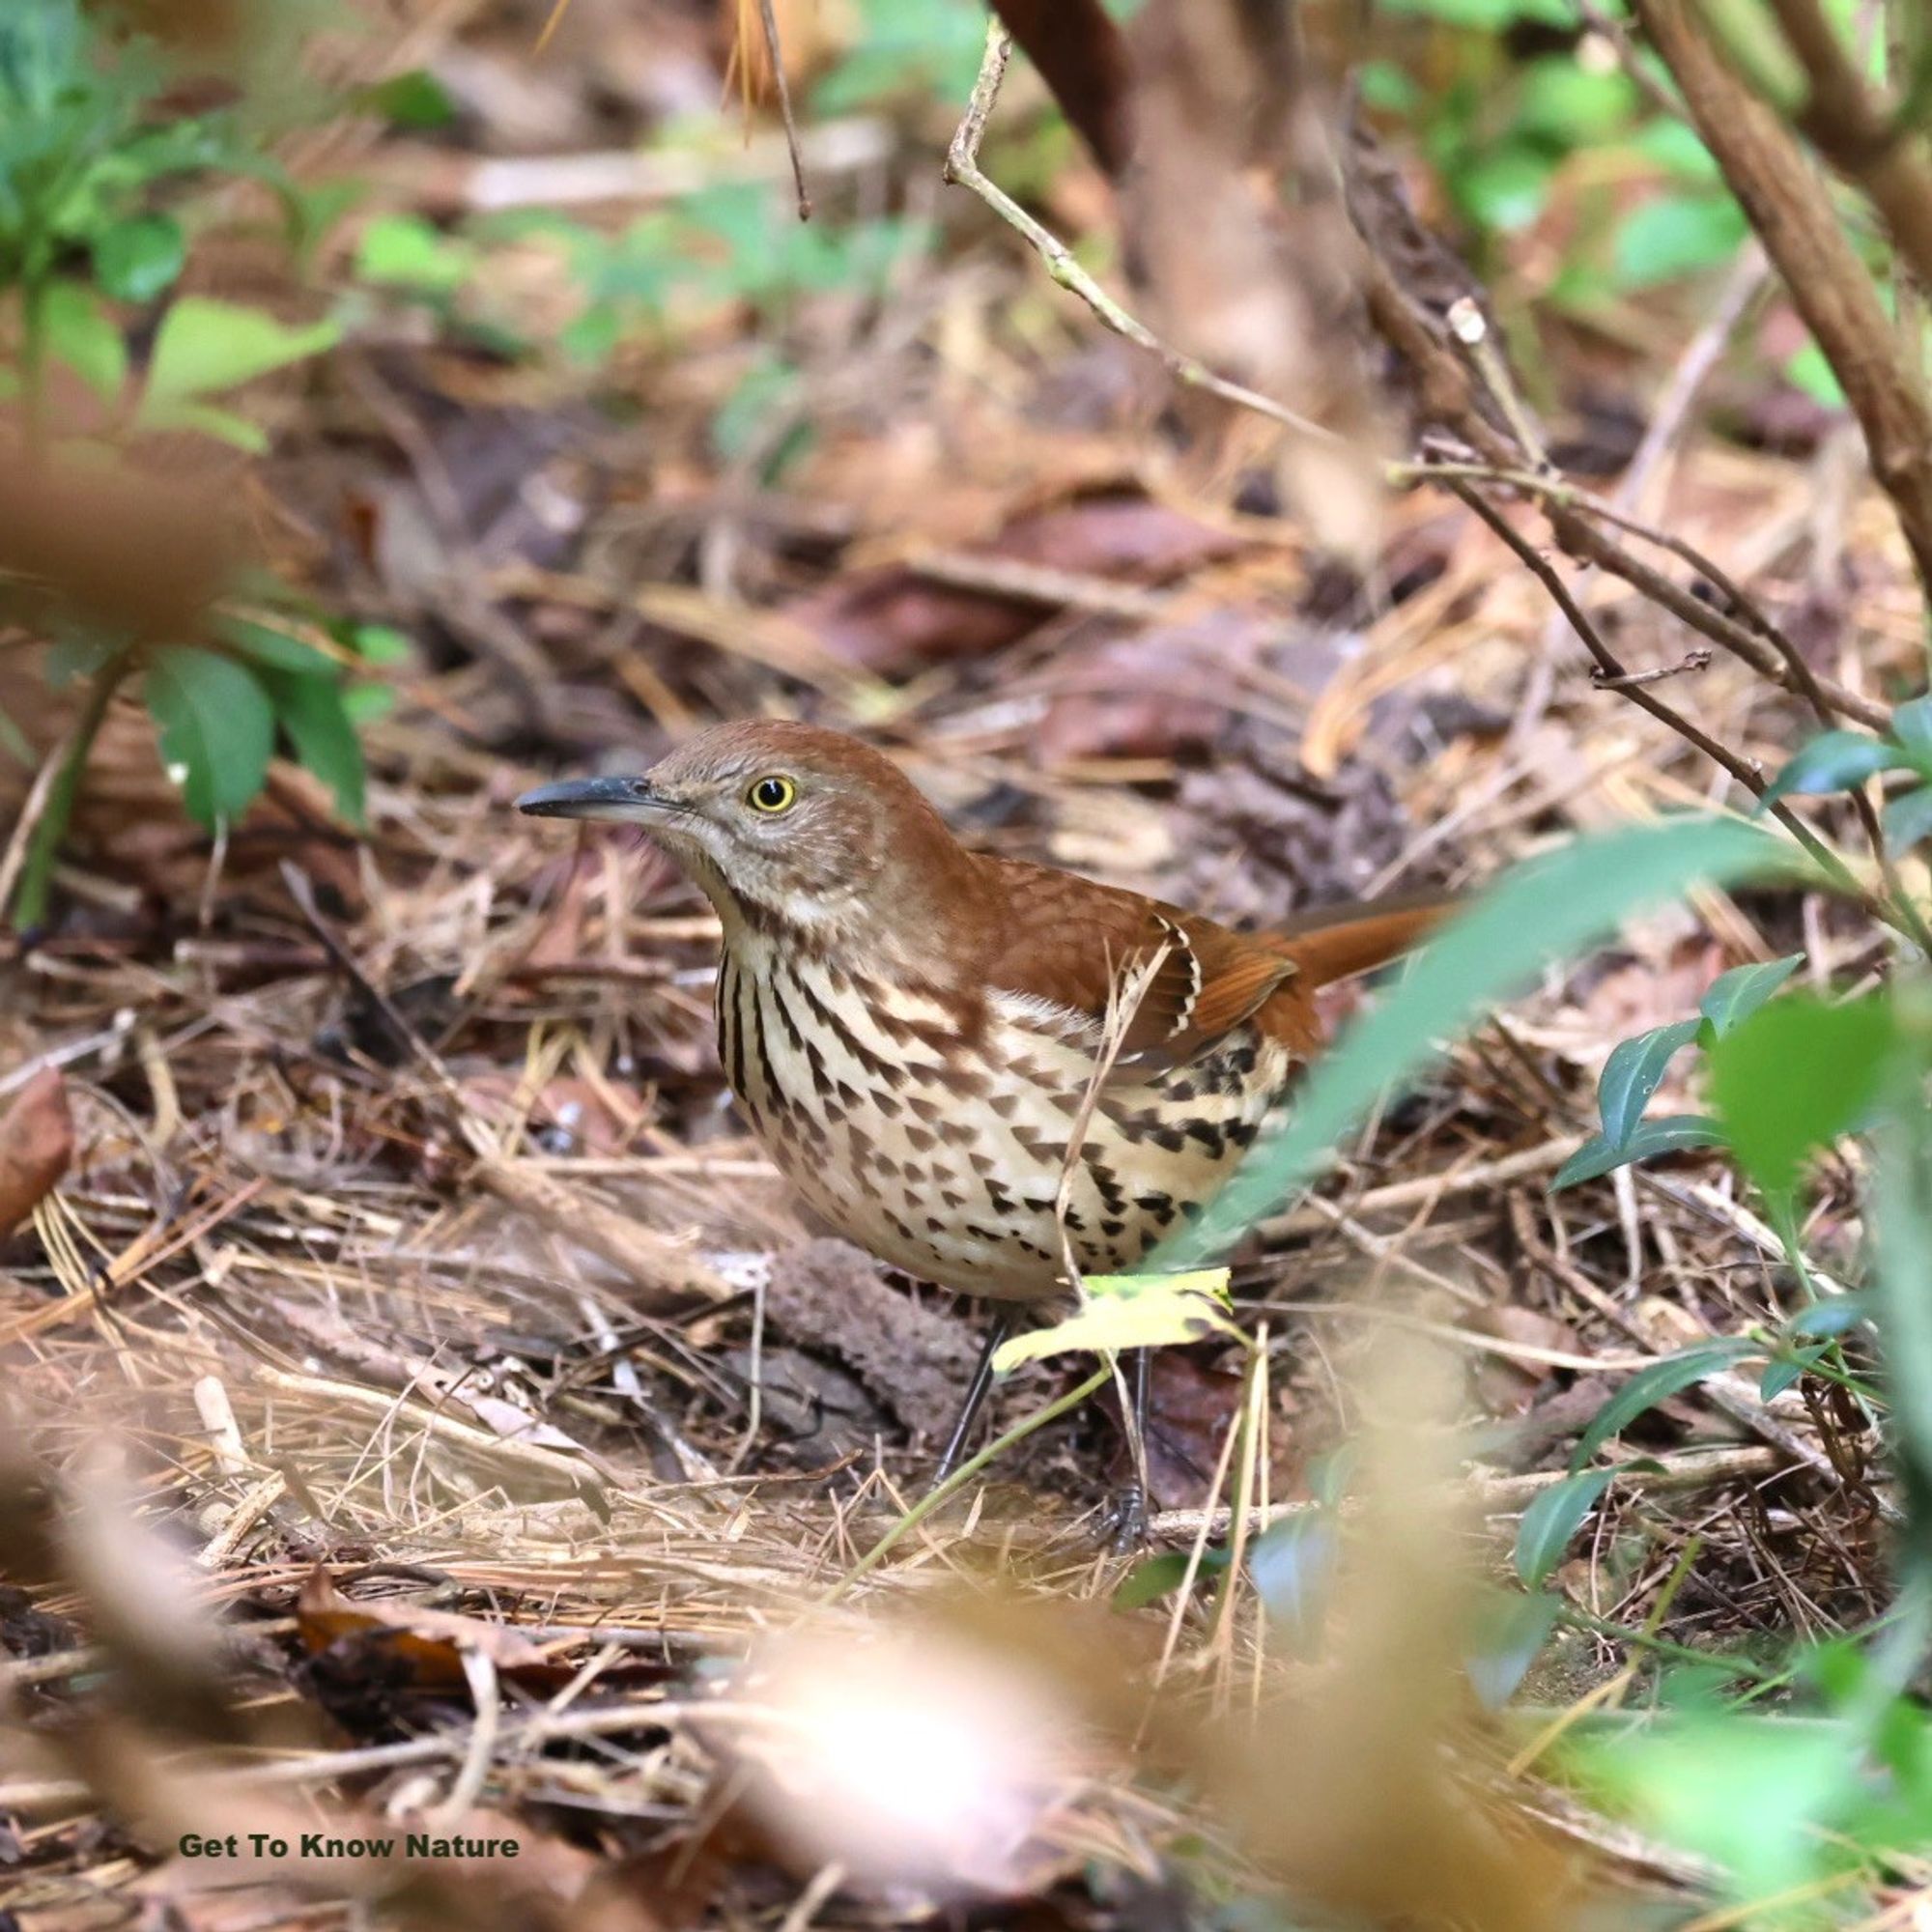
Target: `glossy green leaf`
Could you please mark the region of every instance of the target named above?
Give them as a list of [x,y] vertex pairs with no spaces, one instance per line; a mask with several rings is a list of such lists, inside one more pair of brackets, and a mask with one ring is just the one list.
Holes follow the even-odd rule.
[[1153,1264],[1170,1265],[1216,1254],[1310,1179],[1386,1091],[1404,1087],[1488,1007],[1532,981],[1545,961],[1572,953],[1614,928],[1620,920],[1701,881],[1809,876],[1807,867],[1789,846],[1733,819],[1689,817],[1585,838],[1512,871],[1414,957],[1398,982],[1378,993],[1376,1006],[1315,1064],[1282,1132],[1248,1159],[1197,1223],[1163,1244]]
[[1806,1160],[1854,1126],[1878,1093],[1894,1033],[1892,1006],[1881,996],[1836,1005],[1802,992],[1769,1004],[1712,1045],[1708,1055],[1711,1098],[1736,1157],[1766,1193],[1777,1198],[1791,1192]]
[[185,242],[179,222],[163,214],[142,214],[115,222],[95,239],[92,251],[96,275],[102,289],[115,299],[144,304],[163,294],[179,277],[185,263]]
[[1601,1409],[1583,1433],[1570,1461],[1572,1472],[1582,1471],[1600,1447],[1654,1406],[1756,1351],[1756,1345],[1741,1339],[1727,1338],[1698,1344],[1653,1363],[1633,1375]]
[[260,674],[273,703],[276,716],[302,765],[330,787],[343,819],[358,827],[364,819],[366,772],[360,745],[345,704],[343,688],[336,676],[315,676],[265,668]]
[[1523,1512],[1515,1544],[1514,1560],[1519,1578],[1531,1590],[1540,1589],[1560,1562],[1573,1537],[1605,1492],[1617,1473],[1615,1469],[1580,1469],[1536,1494]]
[[1761,809],[1789,795],[1825,795],[1854,788],[1885,770],[1909,767],[1911,762],[1900,748],[1883,740],[1851,730],[1833,730],[1811,739],[1785,766],[1760,800]]
[[1676,1053],[1696,1039],[1701,1028],[1700,1020],[1687,1020],[1661,1027],[1618,1043],[1609,1056],[1599,1081],[1599,1105],[1604,1140],[1619,1150],[1624,1150]]
[[221,639],[242,655],[263,666],[302,676],[333,678],[338,675],[337,663],[327,654],[299,639],[251,619],[224,617],[219,627]]
[[[1138,1562],[1115,1588],[1110,1602],[1115,1609],[1124,1611],[1142,1608],[1170,1595],[1185,1581],[1192,1552],[1184,1550],[1160,1551]],[[1217,1577],[1228,1568],[1229,1554],[1225,1548],[1205,1549],[1196,1570],[1196,1578]]]
[[1831,1350],[1832,1343],[1821,1342],[1789,1353],[1780,1352],[1767,1362],[1759,1379],[1760,1399],[1768,1403],[1794,1385]]
[[1786,1325],[1785,1334],[1793,1336],[1839,1337],[1872,1319],[1874,1305],[1871,1296],[1854,1293],[1816,1302],[1795,1314]]
[[1721,1037],[1758,1009],[1803,965],[1803,954],[1792,954],[1768,962],[1756,962],[1730,970],[1712,982],[1698,1005],[1700,1013],[1710,1021],[1715,1037]]
[[1477,1700],[1490,1710],[1499,1709],[1512,1696],[1556,1625],[1564,1605],[1557,1596],[1539,1592],[1527,1594],[1500,1590],[1485,1593],[1478,1605],[1475,1634],[1464,1659],[1464,1669]]
[[1724,1145],[1724,1136],[1718,1123],[1702,1115],[1676,1115],[1639,1122],[1622,1147],[1612,1144],[1602,1134],[1591,1137],[1563,1164],[1549,1183],[1552,1193],[1589,1180],[1646,1158]]
[[1229,1318],[1229,1271],[1222,1267],[1175,1273],[1087,1277],[1087,1304],[1058,1322],[1010,1338],[1001,1345],[994,1357],[995,1372],[1004,1375],[1028,1362],[1074,1351],[1105,1352],[1199,1341],[1215,1334],[1237,1338],[1241,1332]]
[[273,748],[274,717],[269,696],[254,674],[230,659],[200,648],[174,646],[156,651],[145,676],[143,696],[159,728],[162,759],[182,785],[185,807],[192,816],[206,825],[240,815],[260,792]]
[[1249,1575],[1271,1626],[1294,1634],[1315,1630],[1336,1567],[1340,1542],[1333,1521],[1324,1511],[1307,1511],[1279,1520],[1267,1527],[1250,1546],[1247,1558]]

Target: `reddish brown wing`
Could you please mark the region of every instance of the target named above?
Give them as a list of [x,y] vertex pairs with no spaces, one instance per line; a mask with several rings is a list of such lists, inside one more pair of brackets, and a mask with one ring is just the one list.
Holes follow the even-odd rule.
[[1143,1073],[1150,1064],[1172,1065],[1189,1061],[1225,1033],[1256,1014],[1264,1005],[1306,1007],[1306,999],[1282,999],[1297,970],[1294,962],[1266,939],[1251,939],[1155,900],[1015,862],[996,861],[989,900],[999,908],[980,970],[988,989],[1035,996],[1096,1021],[1104,1020],[1116,989],[1129,972],[1159,958],[1122,1037],[1120,1058]]
[[1317,1046],[1322,1031],[1314,996],[1319,988],[1385,964],[1427,937],[1455,906],[1445,898],[1321,909],[1285,934],[1243,935],[1158,901],[1018,862],[988,860],[988,944],[980,964],[981,983],[990,989],[1033,995],[1099,1022],[1125,972],[1160,955],[1160,962],[1135,1009],[1119,1056],[1133,1073],[1190,1061],[1230,1030],[1250,1020],[1300,1055]]

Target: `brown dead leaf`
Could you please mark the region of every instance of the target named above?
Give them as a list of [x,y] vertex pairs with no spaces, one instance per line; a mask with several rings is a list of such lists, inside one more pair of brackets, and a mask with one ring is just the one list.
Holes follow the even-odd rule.
[[[1202,1506],[1226,1436],[1241,1402],[1243,1378],[1200,1363],[1186,1350],[1165,1349],[1154,1351],[1150,1367],[1150,1394],[1146,1448],[1149,1484],[1152,1498],[1162,1508],[1185,1508]],[[1117,1460],[1120,1478],[1128,1474],[1124,1441]]]
[[354,1603],[337,1589],[326,1567],[318,1564],[302,1586],[296,1606],[298,1634],[309,1652],[317,1654],[347,1638],[370,1640],[384,1656],[406,1662],[412,1683],[418,1689],[456,1690],[468,1683],[461,1655],[465,1647],[481,1652],[501,1673],[514,1674],[551,1666],[545,1650],[512,1627],[453,1612],[395,1602]]
[[47,1067],[34,1076],[0,1116],[0,1240],[6,1237],[30,1215],[34,1208],[58,1182],[73,1159],[74,1133],[65,1082],[57,1068]]
[[[785,615],[806,627],[831,655],[883,673],[920,664],[987,654],[1015,640],[1039,624],[1048,603],[933,582],[908,566],[888,565],[840,578],[786,607]],[[1029,514],[1012,521],[983,552],[990,562],[1027,565],[1075,576],[1141,584],[1163,582],[1238,551],[1240,539],[1142,497],[1113,494],[1086,497]]]
[[1152,625],[1063,659],[1054,666],[1056,691],[1033,734],[1034,754],[1044,765],[1095,757],[1156,757],[1210,748],[1225,729],[1239,669],[1258,663],[1278,633],[1279,622],[1264,611],[1222,608],[1182,623]]

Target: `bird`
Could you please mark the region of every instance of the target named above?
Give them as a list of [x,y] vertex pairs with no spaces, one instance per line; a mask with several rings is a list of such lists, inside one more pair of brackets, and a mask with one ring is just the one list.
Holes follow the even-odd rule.
[[[1203,1211],[1283,1104],[1324,1036],[1321,989],[1389,962],[1426,937],[1449,908],[1440,898],[1328,907],[1285,931],[1246,933],[1149,896],[1036,864],[970,849],[895,762],[854,737],[802,722],[759,719],[701,727],[641,775],[566,780],[525,792],[516,808],[534,817],[615,821],[640,828],[711,900],[723,932],[714,1006],[720,1062],[740,1107],[776,1166],[829,1227],[904,1273],[995,1304],[995,1315],[936,1479],[957,1464],[992,1378],[992,1356],[1018,1311],[1069,1293],[1069,1264],[1083,1275],[1129,1272]],[[1133,1393],[1145,1422],[1145,1350]]]

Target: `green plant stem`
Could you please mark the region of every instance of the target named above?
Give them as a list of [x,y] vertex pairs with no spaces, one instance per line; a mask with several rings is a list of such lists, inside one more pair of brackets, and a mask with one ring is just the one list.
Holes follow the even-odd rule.
[[1711,1666],[1755,1680],[1770,1676],[1772,1668],[1726,1653],[1705,1650],[1658,1636],[1644,1630],[1613,1622],[1567,1604],[1560,1614],[1563,1624],[1670,1659]]
[[81,781],[94,745],[115,695],[132,667],[131,653],[123,653],[106,664],[93,678],[85,703],[29,844],[10,923],[17,930],[29,933],[44,922],[54,862],[69,826],[79,793]]
[[1033,1433],[1088,1400],[1109,1381],[1113,1374],[1112,1359],[1083,1382],[1005,1433],[954,1471],[949,1478],[907,1511],[840,1580],[832,1593],[833,1602],[871,1571],[904,1536],[945,1503],[991,1463]]
[[47,283],[43,277],[29,273],[22,283],[21,395],[26,452],[30,460],[39,465],[46,453],[46,306]]
[[1797,1214],[1795,1190],[1766,1196],[1769,1218],[1787,1263],[1800,1284],[1806,1307],[1815,1305],[1819,1297],[1801,1244]]

